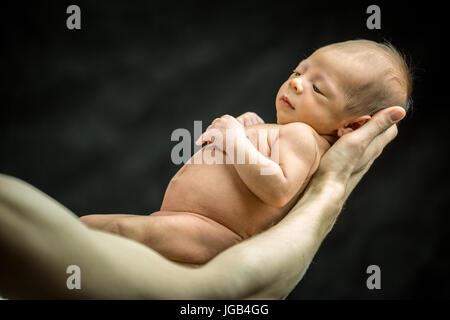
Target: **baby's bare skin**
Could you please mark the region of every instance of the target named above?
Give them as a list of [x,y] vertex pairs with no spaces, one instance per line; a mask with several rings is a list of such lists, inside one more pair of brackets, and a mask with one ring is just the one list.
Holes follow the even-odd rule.
[[[279,222],[298,200],[318,166],[322,156],[328,148],[342,136],[357,129],[370,120],[371,114],[352,113],[348,109],[350,88],[367,85],[368,81],[382,77],[386,60],[384,56],[373,62],[373,51],[353,47],[330,45],[317,50],[295,68],[289,78],[281,85],[275,101],[277,124],[267,124],[255,114],[247,112],[236,119],[228,115],[215,119],[198,140],[210,143],[194,155],[204,159],[202,152],[211,151],[211,159],[220,153],[222,163],[198,162],[192,159],[181,168],[168,184],[160,210],[148,216],[138,216],[106,217],[97,215],[82,217],[82,221],[89,226],[119,234],[145,244],[173,261],[201,265],[232,245],[257,234]],[[245,152],[245,164],[230,163],[231,154],[221,146],[220,139],[214,140],[213,130],[225,137],[227,132],[235,132],[231,138],[234,142],[233,155],[238,150]],[[261,146],[255,136],[267,131],[265,143]],[[278,159],[272,159],[270,148],[278,144]],[[270,130],[280,131],[274,142]],[[263,168],[271,171],[272,175],[261,174]],[[248,158],[257,159],[257,164],[249,164]],[[365,57],[372,57],[368,65],[360,53]]]
[[[310,170],[307,174],[307,179],[303,181],[298,181],[298,191],[288,204],[282,207],[269,206],[248,189],[246,184],[242,181],[233,164],[226,164],[224,157],[223,164],[185,164],[171,180],[166,190],[160,211],[184,211],[195,213],[213,220],[233,231],[244,239],[254,235],[266,229],[281,220],[284,214],[288,212],[301,194],[314,171]],[[275,124],[259,124],[245,127],[246,136],[259,151],[270,150],[273,137],[270,133],[270,129],[280,129],[281,125]],[[315,133],[316,142],[319,147],[320,156],[325,152],[330,145],[325,139]],[[266,130],[266,147],[258,143],[257,136],[261,130]],[[286,148],[280,143],[279,161],[283,161],[286,156]],[[206,145],[199,152],[212,148],[210,145]],[[316,168],[321,157],[317,158],[316,162],[311,165]],[[223,152],[219,150],[212,150],[212,156],[217,152]]]
[[[330,144],[307,125],[293,124],[284,125],[274,124],[260,124],[244,127],[246,137],[252,144],[257,152],[261,151],[265,156],[270,157],[274,136],[270,132],[275,129],[279,131],[279,165],[290,179],[289,188],[290,200],[284,205],[269,205],[254,193],[238,174],[237,166],[246,166],[250,164],[227,164],[224,151],[217,149],[212,145],[206,145],[192,157],[198,156],[200,151],[211,150],[213,158],[216,152],[220,152],[224,156],[221,163],[208,164],[204,163],[195,164],[193,158],[180,169],[170,182],[166,190],[160,210],[148,216],[124,215],[93,215],[82,217],[82,222],[91,227],[122,235],[147,245],[172,261],[194,267],[202,265],[227,248],[268,228],[280,221],[296,202],[303,192],[306,185],[318,166],[322,154],[329,148]],[[265,179],[267,187],[276,186],[280,180],[274,175],[268,175]],[[292,152],[297,144],[310,146],[300,150],[315,155]],[[250,178],[258,179],[259,169]],[[310,140],[306,145],[297,142],[303,140]],[[258,142],[258,136],[267,138],[262,142]]]
[[[214,148],[213,158],[218,151],[223,156],[221,164],[198,164],[195,160],[183,166],[170,182],[166,190],[160,210],[148,216],[113,218],[103,229],[144,243],[173,261],[198,264],[205,263],[233,244],[259,233],[280,221],[298,200],[318,166],[322,155],[338,138],[368,121],[370,116],[352,117],[344,112],[346,97],[341,85],[357,79],[358,72],[348,72],[352,60],[341,58],[342,52],[333,48],[317,51],[307,59],[302,61],[286,82],[282,84],[276,98],[277,124],[262,124],[246,126],[233,117],[226,115],[216,119],[202,135],[200,140],[212,143],[203,147],[202,152]],[[239,149],[258,158],[259,164],[230,164],[225,161],[229,153],[222,150],[218,141],[211,140],[212,129],[218,130],[223,135],[230,130],[236,130],[234,153]],[[279,129],[278,146],[279,158],[277,163],[268,159],[269,155],[262,155],[262,151],[254,136],[259,131],[266,132],[273,129]],[[82,220],[89,226],[100,225],[95,215]],[[262,167],[273,169],[274,174],[267,176],[260,173]],[[272,135],[267,132],[267,149],[273,145]]]

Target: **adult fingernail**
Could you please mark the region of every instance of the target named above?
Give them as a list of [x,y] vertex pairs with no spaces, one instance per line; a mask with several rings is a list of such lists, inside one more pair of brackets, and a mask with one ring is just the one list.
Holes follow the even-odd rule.
[[403,116],[404,114],[405,113],[398,109],[397,109],[390,111],[390,117],[393,122],[399,121]]

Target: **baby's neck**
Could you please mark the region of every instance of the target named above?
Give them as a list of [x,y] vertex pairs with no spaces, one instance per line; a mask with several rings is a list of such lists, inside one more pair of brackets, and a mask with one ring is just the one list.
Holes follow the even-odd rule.
[[328,135],[322,134],[324,135],[319,135],[323,138],[328,141],[329,144],[332,145],[340,138],[335,135]]

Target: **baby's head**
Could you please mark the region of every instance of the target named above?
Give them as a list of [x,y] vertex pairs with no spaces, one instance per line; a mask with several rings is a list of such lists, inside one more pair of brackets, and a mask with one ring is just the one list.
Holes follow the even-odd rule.
[[289,78],[280,88],[276,98],[277,120],[278,125],[293,122],[302,122],[311,126],[320,134],[338,138],[344,134],[357,129],[370,119],[372,115],[382,108],[393,106],[402,106],[407,112],[411,104],[412,76],[408,66],[401,54],[389,43],[382,44],[367,40],[353,40],[325,46],[319,49],[297,66]]

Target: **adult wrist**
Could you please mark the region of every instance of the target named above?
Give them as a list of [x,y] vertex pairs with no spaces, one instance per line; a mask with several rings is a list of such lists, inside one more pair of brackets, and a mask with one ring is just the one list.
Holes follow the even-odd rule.
[[348,178],[344,177],[345,176],[339,174],[335,174],[331,172],[317,172],[311,179],[309,188],[312,193],[317,194],[324,195],[329,195],[336,198],[341,198],[345,196],[345,192],[348,182]]
[[313,178],[305,193],[298,203],[298,211],[300,215],[306,216],[306,213],[310,213],[314,218],[317,224],[317,228],[311,228],[315,230],[314,237],[318,239],[323,239],[331,230],[343,207],[348,195],[346,192],[346,185],[341,179],[337,178],[333,175],[320,175]]

